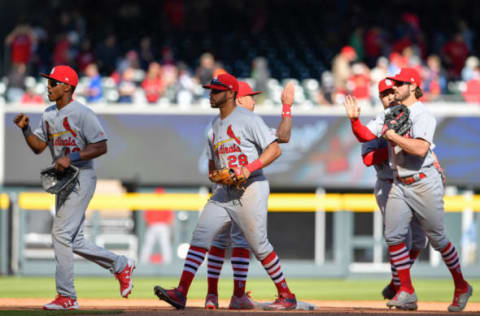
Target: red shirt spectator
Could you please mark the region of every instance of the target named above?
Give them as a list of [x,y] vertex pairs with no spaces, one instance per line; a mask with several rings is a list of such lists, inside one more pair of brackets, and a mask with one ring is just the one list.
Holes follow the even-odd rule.
[[165,89],[165,84],[162,78],[161,73],[161,66],[155,62],[151,62],[145,79],[141,85],[145,92],[146,99],[150,103],[156,103],[163,94]]
[[53,64],[56,65],[66,65],[70,64],[70,58],[69,54],[70,44],[66,36],[59,40],[55,46],[54,50],[53,59]]
[[6,42],[10,47],[11,60],[13,64],[24,64],[28,65],[31,58],[32,48],[34,40],[33,34],[29,26],[25,25],[18,25],[6,38]]
[[466,59],[468,56],[469,52],[468,48],[463,39],[462,33],[457,33],[454,38],[445,44],[442,49],[442,52],[448,66],[449,77],[457,78],[460,77],[461,72],[464,66]]

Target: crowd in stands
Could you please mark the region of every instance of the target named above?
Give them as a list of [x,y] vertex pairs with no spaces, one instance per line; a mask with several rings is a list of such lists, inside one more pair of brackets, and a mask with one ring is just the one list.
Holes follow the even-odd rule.
[[[345,25],[337,25],[338,38],[331,38],[335,31],[322,29],[322,22],[315,20],[314,14],[305,14],[310,6],[315,6],[315,1],[304,1],[303,16],[287,19],[283,16],[290,8],[285,1],[281,3],[283,9],[274,16],[270,11],[280,7],[267,1],[260,1],[248,12],[256,12],[245,23],[250,27],[229,33],[218,29],[202,15],[208,9],[182,1],[168,0],[158,5],[163,15],[151,27],[151,33],[141,28],[130,30],[149,9],[134,3],[123,4],[116,12],[116,19],[124,22],[122,30],[112,30],[107,24],[102,35],[90,33],[96,20],[81,9],[57,11],[55,25],[25,20],[14,27],[4,40],[8,53],[5,77],[0,83],[0,103],[46,104],[46,83],[38,77],[40,72],[49,72],[53,65],[68,64],[77,70],[81,78],[74,96],[89,104],[110,104],[177,105],[181,107],[200,105],[209,106],[208,92],[201,87],[219,73],[227,71],[248,82],[257,90],[264,91],[257,99],[259,105],[279,105],[281,89],[287,80],[296,83],[296,102],[309,106],[328,106],[341,103],[347,94],[354,95],[360,102],[377,105],[377,82],[383,78],[395,73],[402,67],[414,67],[421,73],[425,101],[466,101],[470,103],[480,103],[480,67],[475,30],[459,15],[446,27],[435,32],[427,31],[425,25],[434,25],[433,17],[410,10],[396,13],[390,28],[388,22],[371,18],[373,22],[355,22],[355,16],[369,9],[360,7],[350,20],[348,31]],[[229,3],[221,16],[210,17],[229,26],[243,7],[239,4]],[[159,35],[157,27],[175,36]],[[324,11],[319,15],[330,21]],[[203,2],[207,6],[214,4],[209,0]]]

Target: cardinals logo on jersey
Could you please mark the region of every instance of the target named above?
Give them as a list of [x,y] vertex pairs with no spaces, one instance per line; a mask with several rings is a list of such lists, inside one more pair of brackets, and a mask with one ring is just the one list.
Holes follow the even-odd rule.
[[229,125],[227,129],[227,134],[230,138],[235,140],[238,145],[240,145],[240,139],[236,137],[234,133],[231,125]]
[[68,120],[68,117],[65,117],[63,121],[63,126],[66,130],[66,131],[70,132],[73,136],[74,137],[76,138],[77,137],[77,133],[71,128]]
[[[214,150],[216,150],[221,146],[226,143],[233,140],[239,145],[241,144],[240,138],[235,135],[232,128],[232,125],[229,125],[226,132],[228,137],[230,137],[228,139],[220,141],[219,142],[215,144],[215,136],[213,139]],[[238,147],[237,145],[233,144],[233,145],[229,147]]]

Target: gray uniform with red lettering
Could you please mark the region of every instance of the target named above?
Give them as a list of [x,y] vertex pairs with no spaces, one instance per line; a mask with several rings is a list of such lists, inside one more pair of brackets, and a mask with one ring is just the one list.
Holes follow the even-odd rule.
[[[382,214],[384,222],[383,225],[385,230],[385,210],[389,193],[392,187],[393,179],[393,171],[390,166],[388,160],[374,165],[377,173],[377,180],[375,184],[374,191],[377,203]],[[419,222],[414,218],[411,223],[409,231],[405,240],[408,249],[421,250],[425,248],[426,244],[426,236]],[[379,137],[369,142],[362,144],[361,153],[363,156],[372,151],[379,149],[388,147],[388,142],[383,138]]]
[[[215,185],[212,196],[202,211],[193,234],[191,245],[205,249],[209,249],[215,236],[222,232],[229,232],[233,221],[237,224],[257,259],[262,260],[274,250],[267,238],[267,217],[269,186],[261,168],[252,173],[247,181],[245,191],[222,185]],[[229,116],[222,120],[219,115],[212,121],[212,132],[209,133],[207,155],[209,159],[214,161],[216,169],[245,165],[257,159],[260,155],[276,138],[258,115],[244,108],[236,107]]]
[[[433,164],[432,148],[431,146],[425,157],[418,156],[407,153],[398,146],[389,141],[389,159],[390,165],[394,172],[394,183],[390,191],[385,212],[385,237],[388,244],[393,245],[403,242],[408,233],[408,229],[413,216],[419,221],[433,248],[437,250],[443,249],[449,242],[445,234],[444,217],[444,204],[443,200],[444,188],[440,174]],[[407,137],[426,140],[432,147],[436,123],[435,118],[420,101],[408,107],[412,124],[411,130]],[[416,181],[410,184],[405,184],[398,179],[412,176]]]
[[[58,199],[52,231],[52,235],[56,264],[56,288],[58,293],[64,296],[76,298],[73,269],[74,253],[98,264],[114,273],[122,271],[126,267],[128,259],[123,256],[119,256],[103,248],[97,246],[85,238],[83,231],[83,226],[86,210],[95,190],[96,184],[96,174],[92,160],[72,162],[80,168],[79,182],[73,191],[62,205],[58,208]],[[44,112],[38,127],[34,132],[37,137],[48,144],[53,160],[75,151],[81,151],[89,144],[107,140],[105,133],[98,119],[92,110],[78,102],[73,101],[58,111],[56,104],[47,108]]]

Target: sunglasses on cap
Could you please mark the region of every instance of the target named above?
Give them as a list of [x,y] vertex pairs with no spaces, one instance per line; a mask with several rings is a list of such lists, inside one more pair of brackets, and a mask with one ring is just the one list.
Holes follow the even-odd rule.
[[402,87],[401,86],[410,84],[409,82],[397,81],[395,81],[394,86],[398,87]]
[[211,85],[218,85],[226,88],[229,89],[229,87],[225,84],[220,81],[216,78],[214,78],[213,80],[212,78]]
[[53,79],[49,79],[48,81],[48,85],[53,88],[54,88],[58,85],[60,84],[64,84],[64,83]]

